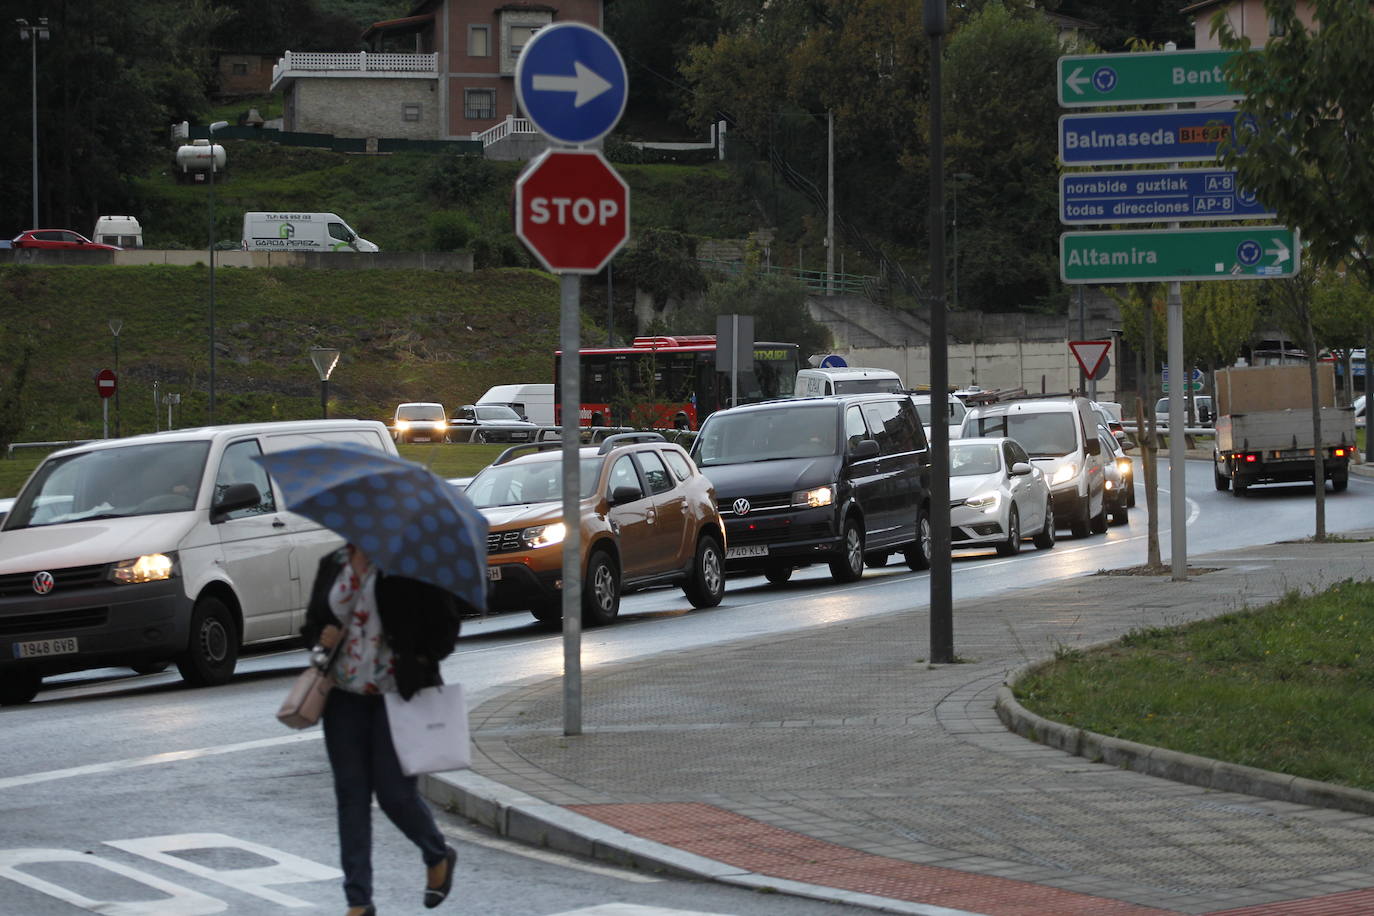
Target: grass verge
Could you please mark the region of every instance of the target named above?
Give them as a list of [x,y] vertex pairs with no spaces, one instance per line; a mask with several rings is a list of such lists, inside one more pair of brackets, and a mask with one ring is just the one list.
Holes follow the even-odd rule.
[[1021,705],[1046,718],[1106,735],[1282,773],[1374,791],[1374,583],[1346,581],[1316,596],[1290,595],[1274,605],[1179,627],[1134,631],[1106,649],[1065,652],[1014,688]]

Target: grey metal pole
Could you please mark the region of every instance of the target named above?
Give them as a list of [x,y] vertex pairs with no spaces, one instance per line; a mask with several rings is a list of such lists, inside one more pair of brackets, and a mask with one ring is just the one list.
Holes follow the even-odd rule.
[[607,341],[606,345],[608,348],[613,346],[613,265],[608,263],[606,268],[607,272]]
[[[1183,310],[1180,281],[1170,281],[1166,306],[1167,324],[1167,348],[1170,379],[1169,406],[1169,422],[1171,581],[1182,581],[1187,578],[1186,481],[1185,393],[1191,380],[1184,364],[1183,341]],[[1175,42],[1166,42],[1165,51],[1176,51]],[[1180,224],[1176,221],[1168,223],[1169,230],[1177,230]],[[1179,108],[1176,103],[1166,107],[1171,110]],[[1180,169],[1179,163],[1173,163],[1171,169]]]
[[828,110],[827,115],[828,138],[827,142],[828,182],[827,200],[826,271],[826,296],[833,296],[835,292],[834,254],[835,250],[834,217],[835,206],[834,199],[834,141],[833,110]]
[[31,99],[32,121],[32,226],[40,229],[39,218],[39,166],[37,116],[36,50],[38,39],[38,29],[29,30],[29,37],[32,51],[31,58]]
[[955,660],[952,615],[952,585],[948,466],[948,377],[945,288],[943,136],[941,70],[942,38],[947,29],[945,0],[924,0],[924,29],[930,40],[930,73],[929,160],[930,164],[929,219],[931,289],[930,294],[930,341],[932,429],[930,486],[932,549],[930,576],[930,658],[933,663],[951,663]]
[[560,275],[560,346],[562,353],[560,371],[562,436],[561,447],[563,488],[562,497],[562,515],[565,527],[562,572],[562,610],[564,662],[563,692],[564,734],[570,736],[582,735],[582,694],[580,661],[582,584],[580,514],[580,313],[580,278],[577,274],[565,273]]
[[209,339],[208,424],[213,425],[215,421],[216,401],[216,373],[215,268],[216,264],[214,218],[214,180],[216,169],[216,162],[213,125],[209,130],[210,150],[210,166],[208,190],[208,248],[209,270],[209,298],[208,305]]

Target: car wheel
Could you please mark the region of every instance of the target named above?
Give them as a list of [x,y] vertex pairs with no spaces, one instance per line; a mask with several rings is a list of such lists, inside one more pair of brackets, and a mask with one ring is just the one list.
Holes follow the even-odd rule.
[[0,679],[0,706],[10,706],[26,704],[33,700],[39,690],[42,680],[41,676],[25,672],[9,674]]
[[1217,491],[1227,491],[1230,487],[1230,479],[1219,471],[1214,463],[1214,486]]
[[1248,482],[1244,481],[1239,476],[1232,480],[1231,492],[1234,497],[1241,497],[1249,486]]
[[770,584],[779,585],[789,582],[794,570],[793,566],[776,564],[765,568],[764,573],[765,577]]
[[198,600],[193,611],[187,648],[175,661],[183,679],[192,686],[216,686],[228,682],[235,669],[239,647],[237,629],[233,614],[221,600],[211,595]]
[[1332,486],[1334,492],[1344,492],[1348,487],[1348,474],[1333,475],[1331,478]]
[[1129,508],[1134,508],[1136,504],[1136,497],[1133,479],[1125,484],[1126,490],[1126,506]]
[[1111,514],[1111,524],[1117,526],[1128,524],[1129,519],[1127,507],[1123,505],[1115,510]]
[[841,554],[828,563],[832,577],[836,582],[845,583],[856,581],[862,576],[864,565],[864,534],[860,526],[852,515],[845,519],[841,540]]
[[695,608],[704,608],[715,607],[721,602],[725,590],[723,552],[718,537],[711,535],[705,535],[698,542],[691,575],[683,587],[684,594]]
[[1078,517],[1074,518],[1070,524],[1070,531],[1072,536],[1079,539],[1085,538],[1089,535],[1091,526],[1091,521],[1089,513],[1089,505],[1085,502]]
[[154,674],[163,672],[169,667],[170,663],[167,659],[156,661],[146,662],[130,666],[135,673],[142,674]]
[[1042,529],[1034,538],[1034,544],[1037,549],[1044,550],[1053,548],[1055,544],[1056,534],[1052,500],[1047,499]]
[[1010,556],[1018,554],[1021,548],[1021,534],[1018,509],[1013,505],[1009,511],[1006,541],[996,544],[996,550],[999,556]]
[[583,584],[583,623],[590,627],[610,624],[617,618],[620,600],[620,584],[619,571],[610,556],[603,550],[597,550],[590,556]]
[[1100,534],[1106,532],[1108,525],[1108,510],[1104,493],[1103,505],[1101,509],[1097,515],[1091,519],[1090,527],[1093,534]]
[[918,508],[916,531],[916,541],[903,552],[909,568],[915,571],[922,571],[930,568],[933,549],[933,539],[929,518],[926,512]]
[[864,560],[865,565],[870,568],[882,568],[888,565],[889,559],[889,554],[885,552],[874,552],[865,555]]

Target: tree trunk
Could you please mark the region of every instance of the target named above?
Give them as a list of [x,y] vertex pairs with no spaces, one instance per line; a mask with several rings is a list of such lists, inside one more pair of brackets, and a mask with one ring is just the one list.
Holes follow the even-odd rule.
[[1140,433],[1140,443],[1146,491],[1147,527],[1147,567],[1162,567],[1159,539],[1157,468],[1156,457],[1156,427],[1153,406],[1155,398],[1152,389],[1152,381],[1156,374],[1153,323],[1153,305],[1148,284],[1138,286],[1144,306],[1144,340],[1140,357],[1142,364],[1138,380],[1137,415],[1137,429]]

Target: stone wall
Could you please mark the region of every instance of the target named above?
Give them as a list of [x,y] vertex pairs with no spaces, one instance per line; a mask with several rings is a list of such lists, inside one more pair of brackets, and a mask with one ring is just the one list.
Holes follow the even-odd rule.
[[[378,137],[409,139],[439,139],[439,103],[436,80],[432,78],[405,79],[301,78],[294,80],[291,92],[291,104],[287,107],[286,122],[290,131],[324,133],[353,138]],[[419,105],[419,120],[405,120],[405,107],[408,103]]]

